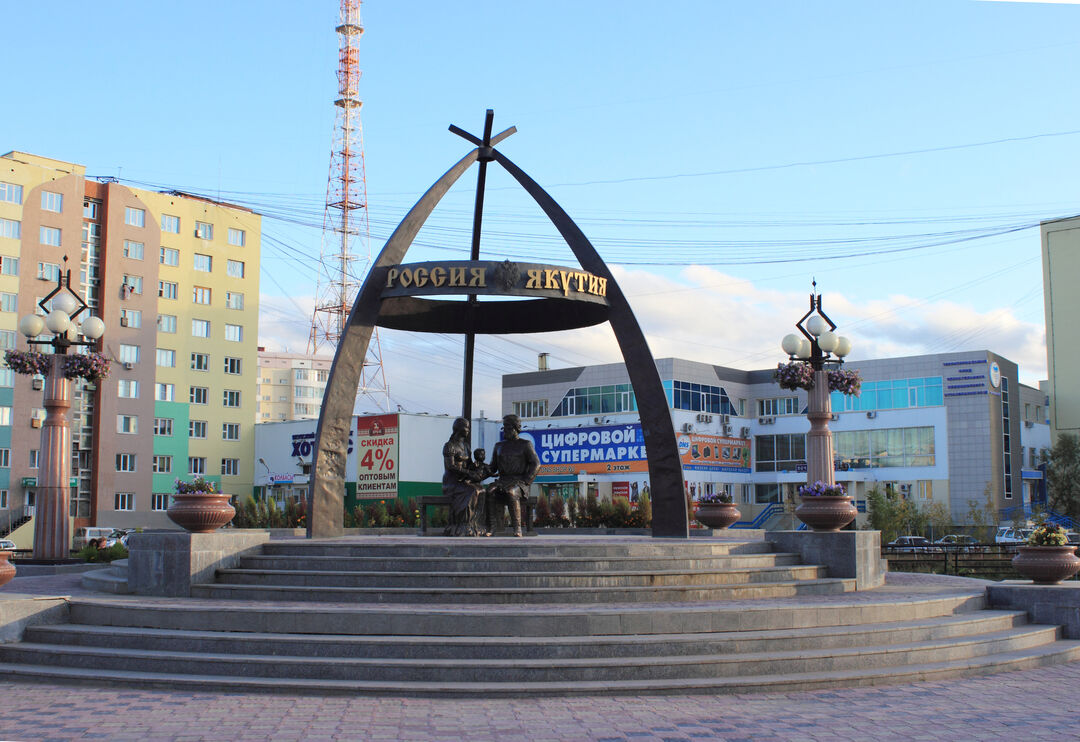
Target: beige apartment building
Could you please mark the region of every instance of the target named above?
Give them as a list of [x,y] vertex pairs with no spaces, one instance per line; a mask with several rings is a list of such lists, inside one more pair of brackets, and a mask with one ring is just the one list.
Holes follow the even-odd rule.
[[256,422],[261,423],[318,418],[325,389],[333,359],[302,354],[269,352],[259,347],[258,351],[257,416]]

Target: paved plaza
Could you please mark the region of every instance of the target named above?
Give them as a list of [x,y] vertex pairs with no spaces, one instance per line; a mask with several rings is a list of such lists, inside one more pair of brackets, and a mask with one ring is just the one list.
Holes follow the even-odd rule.
[[1080,687],[1080,662],[1041,670],[1014,672],[979,678],[875,688],[765,695],[584,697],[531,700],[437,700],[390,698],[292,697],[246,694],[180,693],[0,682],[4,710],[0,716],[0,739],[5,740],[379,740],[723,740],[732,741],[871,740],[1071,740],[1080,738],[1080,712],[1077,708],[1077,692]]

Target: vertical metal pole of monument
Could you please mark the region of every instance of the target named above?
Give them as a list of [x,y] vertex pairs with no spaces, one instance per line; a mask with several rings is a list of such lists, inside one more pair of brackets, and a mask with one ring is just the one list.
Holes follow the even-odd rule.
[[46,414],[41,430],[40,457],[41,466],[35,503],[34,558],[54,560],[68,558],[71,541],[69,513],[70,509],[71,434],[67,413],[71,405],[71,383],[64,375],[62,367],[64,355],[56,353],[48,356],[50,360],[49,371],[45,378],[43,395]]
[[[492,159],[490,143],[493,121],[493,109],[487,109],[485,119],[483,141],[478,159],[479,165],[474,215],[470,260],[479,261],[480,245],[487,165]],[[462,417],[467,420],[472,420],[472,406],[473,374],[475,347],[475,332],[467,332],[465,339],[463,374]],[[468,302],[471,306],[477,303],[476,294],[469,294]],[[471,449],[471,437],[469,446]]]
[[830,486],[835,484],[832,439],[828,424],[831,418],[831,401],[829,389],[828,372],[822,365],[821,351],[816,342],[813,345],[815,355],[811,361],[814,372],[814,384],[808,394],[809,400],[807,416],[810,422],[810,429],[807,435],[807,469],[809,482],[821,481]]

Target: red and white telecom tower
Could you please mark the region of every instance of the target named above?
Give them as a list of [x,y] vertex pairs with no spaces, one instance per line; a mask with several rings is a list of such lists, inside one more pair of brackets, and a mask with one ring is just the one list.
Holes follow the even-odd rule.
[[[319,274],[308,351],[311,355],[322,349],[336,350],[357,292],[371,264],[363,142],[360,112],[362,104],[358,91],[361,74],[357,44],[364,31],[360,14],[361,0],[340,0],[340,23],[336,28],[339,38],[338,97],[334,102],[337,109],[334,141],[329,171]],[[366,398],[383,411],[389,411],[389,397],[382,361],[378,331],[376,327],[362,369],[357,399]]]

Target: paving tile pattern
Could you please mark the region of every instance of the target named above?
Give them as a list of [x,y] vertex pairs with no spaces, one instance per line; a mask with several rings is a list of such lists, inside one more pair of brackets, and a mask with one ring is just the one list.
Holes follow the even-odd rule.
[[163,740],[179,742],[189,740],[433,740],[458,741],[555,740],[636,741],[709,739],[731,742],[897,741],[924,740],[1077,740],[1080,714],[1076,709],[1076,689],[1080,687],[1080,662],[1045,669],[1008,673],[980,678],[863,689],[740,696],[587,697],[527,700],[438,700],[387,698],[286,698],[268,695],[116,690],[0,681],[4,709],[0,719],[0,740]]

